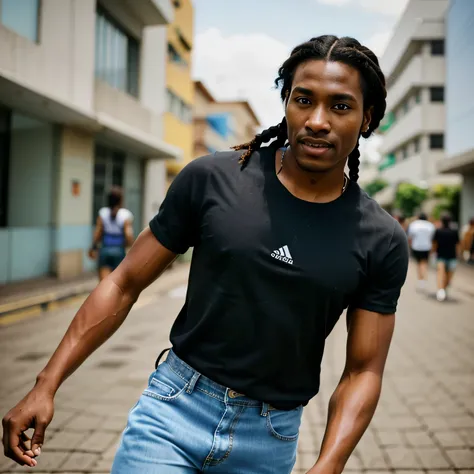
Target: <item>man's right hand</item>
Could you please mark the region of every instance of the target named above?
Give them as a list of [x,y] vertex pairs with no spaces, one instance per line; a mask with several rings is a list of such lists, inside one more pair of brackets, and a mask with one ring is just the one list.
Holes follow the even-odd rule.
[[[34,388],[13,408],[6,414],[2,421],[3,429],[3,442],[5,455],[21,465],[26,465],[32,467],[36,466],[37,462],[34,458],[40,454],[44,440],[45,430],[52,420],[54,412],[54,403],[52,394],[38,388]],[[31,428],[35,429],[31,442],[24,432]]]

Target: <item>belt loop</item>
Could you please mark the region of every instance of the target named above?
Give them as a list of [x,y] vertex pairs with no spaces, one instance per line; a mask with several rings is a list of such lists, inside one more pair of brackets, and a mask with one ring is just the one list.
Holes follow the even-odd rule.
[[167,348],[162,351],[158,357],[155,362],[155,370],[157,369],[160,361],[162,357],[167,351],[171,350],[171,348]]
[[195,372],[189,383],[187,390],[186,388],[186,393],[191,394],[193,391],[198,380],[201,375],[200,373],[196,372]]
[[267,403],[263,403],[262,406],[261,416],[267,417],[269,409],[269,405]]

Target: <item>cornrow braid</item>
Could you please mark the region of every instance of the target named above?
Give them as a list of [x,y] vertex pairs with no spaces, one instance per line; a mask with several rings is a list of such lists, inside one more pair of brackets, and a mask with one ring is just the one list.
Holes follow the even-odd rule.
[[275,126],[269,128],[256,135],[252,141],[239,145],[230,147],[235,150],[247,150],[240,156],[239,162],[242,166],[242,170],[247,163],[252,153],[260,148],[262,144],[266,143],[274,138],[278,139],[274,142],[279,146],[283,146],[286,142],[287,138],[287,127],[286,118],[284,117],[281,123]]
[[352,152],[350,154],[348,159],[349,175],[349,179],[352,181],[357,182],[359,177],[360,154],[359,147],[359,141],[358,139],[356,146]]
[[[341,62],[355,69],[359,72],[361,80],[361,86],[364,102],[364,111],[371,110],[371,119],[368,129],[359,134],[364,138],[369,138],[378,127],[385,113],[386,105],[386,84],[384,75],[381,69],[376,55],[369,49],[352,37],[343,37],[339,38],[333,35],[321,35],[299,45],[293,49],[290,56],[281,66],[278,71],[278,76],[275,81],[275,87],[281,87],[280,93],[282,101],[286,103],[291,91],[294,75],[299,65],[311,60],[317,60]],[[283,146],[287,140],[287,125],[285,119],[278,126],[271,127],[255,137],[252,141],[233,148],[237,150],[246,149],[239,162],[246,165],[253,151],[258,150],[262,144],[276,137],[278,146]],[[349,156],[348,163],[350,180],[358,181],[360,150],[359,152],[359,139],[356,146]]]

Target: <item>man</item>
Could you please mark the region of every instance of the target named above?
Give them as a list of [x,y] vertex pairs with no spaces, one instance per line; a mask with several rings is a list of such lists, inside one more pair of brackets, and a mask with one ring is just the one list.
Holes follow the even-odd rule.
[[[62,381],[120,326],[142,289],[156,279],[176,256],[194,246],[187,299],[171,331],[172,350],[149,378],[149,385],[130,414],[112,469],[113,474],[227,473],[289,474],[293,470],[302,408],[319,391],[319,375],[325,340],[346,307],[348,311],[347,363],[339,384],[331,399],[327,427],[320,454],[310,473],[340,473],[372,417],[380,394],[383,371],[393,331],[397,301],[406,276],[409,255],[405,234],[398,224],[357,186],[360,136],[368,138],[378,126],[385,112],[385,80],[374,54],[351,37],[320,36],[295,48],[278,72],[286,118],[234,152],[219,153],[193,161],[173,182],[159,213],[140,236],[118,269],[105,279],[84,303],[55,354],[39,376],[36,386],[4,419],[4,443],[7,454],[18,462],[33,465],[36,448],[43,443],[44,431],[52,416],[53,397]],[[20,440],[23,429],[35,425],[32,452]],[[349,178],[343,173],[349,157]],[[261,146],[275,138],[270,146]]]
[[454,274],[457,263],[457,259],[459,251],[459,236],[458,231],[451,228],[451,217],[448,213],[441,215],[441,227],[435,231],[433,242],[433,249],[437,254],[437,291],[436,296],[438,301],[443,302],[447,297],[447,290]]
[[417,220],[413,221],[409,226],[408,231],[408,237],[413,257],[417,264],[418,284],[418,288],[422,290],[426,289],[428,269],[428,261],[432,246],[433,237],[436,229],[434,225],[430,222],[429,222],[425,213],[420,213]]

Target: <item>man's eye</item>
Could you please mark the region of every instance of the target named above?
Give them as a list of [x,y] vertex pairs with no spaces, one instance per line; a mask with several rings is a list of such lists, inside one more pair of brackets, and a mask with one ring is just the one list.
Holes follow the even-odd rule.
[[351,108],[346,104],[340,103],[342,104],[337,104],[333,107],[337,109],[335,110],[342,110],[340,111],[348,110]]
[[296,103],[297,102],[303,105],[310,105],[311,103],[312,102],[308,99],[304,97],[300,97],[296,99]]

